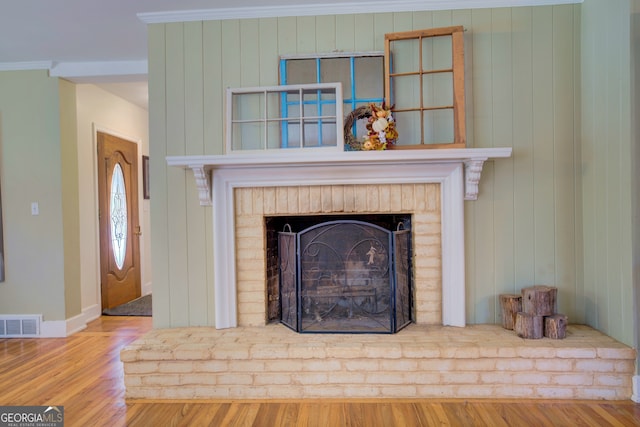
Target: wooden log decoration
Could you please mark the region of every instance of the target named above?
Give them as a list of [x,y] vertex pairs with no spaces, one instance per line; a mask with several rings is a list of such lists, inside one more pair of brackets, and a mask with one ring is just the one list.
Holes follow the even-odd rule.
[[549,316],[555,314],[556,308],[557,288],[543,285],[538,285],[522,289],[522,311],[535,316]]
[[566,328],[568,323],[568,319],[566,315],[562,314],[555,314],[553,315],[544,317],[544,336],[553,339],[564,339],[566,336]]
[[519,312],[516,315],[515,325],[514,329],[519,337],[529,339],[539,339],[543,337],[543,328],[544,324],[543,322],[544,316],[536,316],[529,313]]
[[506,329],[513,330],[515,325],[516,314],[522,310],[522,299],[521,295],[513,294],[502,294],[498,297],[500,298],[500,302],[502,317],[502,327]]

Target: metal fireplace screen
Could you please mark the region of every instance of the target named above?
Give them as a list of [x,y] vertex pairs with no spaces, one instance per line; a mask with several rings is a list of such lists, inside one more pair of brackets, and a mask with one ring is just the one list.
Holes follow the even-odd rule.
[[278,252],[280,271],[281,322],[294,330],[305,333],[395,333],[412,321],[410,250],[410,230],[403,229],[403,224],[398,224],[398,230],[391,231],[374,224],[352,220],[339,220],[326,222],[309,227],[298,233],[287,231],[278,233]]

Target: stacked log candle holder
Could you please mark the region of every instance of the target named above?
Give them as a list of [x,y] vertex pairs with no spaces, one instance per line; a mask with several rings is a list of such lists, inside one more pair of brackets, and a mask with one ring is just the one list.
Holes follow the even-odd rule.
[[556,313],[557,288],[543,285],[537,285],[532,287],[522,288],[521,295],[513,294],[500,294],[500,301],[502,316],[502,326],[506,329],[514,330],[518,336],[528,339],[539,339],[543,337],[554,339],[562,339],[566,337],[567,315]]

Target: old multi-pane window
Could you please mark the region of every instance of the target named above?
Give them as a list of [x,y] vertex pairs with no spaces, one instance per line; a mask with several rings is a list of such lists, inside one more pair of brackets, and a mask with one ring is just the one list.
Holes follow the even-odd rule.
[[[351,53],[339,52],[337,53],[308,55],[282,56],[280,62],[280,83],[283,85],[336,82],[341,83],[343,95],[343,107],[345,115],[363,105],[380,104],[384,101],[384,52]],[[355,136],[366,135],[365,123],[361,121],[354,123],[352,131]],[[286,111],[286,105],[282,105],[283,111]]]
[[[280,86],[232,89],[228,91],[227,134],[228,151],[300,148],[343,148],[342,125],[344,116],[365,105],[386,103],[392,110],[399,136],[395,143],[386,147],[392,149],[415,148],[462,148],[466,146],[465,126],[463,26],[456,26],[385,34],[385,52],[319,54],[282,56],[279,63]],[[351,132],[358,140],[367,134],[366,120],[354,121]],[[344,144],[345,149],[353,148],[348,144]]]
[[394,106],[394,114],[399,134],[398,143],[392,148],[464,148],[466,144],[465,127],[463,26],[449,27],[385,34],[385,98],[387,103]]
[[337,83],[322,83],[322,84],[288,85],[227,89],[226,138],[226,153],[239,152],[290,149],[324,148],[343,149],[342,108],[342,95],[341,86]]

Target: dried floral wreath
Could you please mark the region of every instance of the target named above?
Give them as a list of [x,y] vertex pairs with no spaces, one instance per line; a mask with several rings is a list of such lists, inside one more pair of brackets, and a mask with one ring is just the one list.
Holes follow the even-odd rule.
[[[399,136],[395,125],[395,121],[391,113],[392,107],[387,109],[383,102],[381,106],[377,106],[373,104],[359,107],[352,111],[344,120],[344,133],[345,143],[349,145],[352,150],[362,150],[366,151],[375,150],[385,150],[389,144],[394,144]],[[367,119],[366,128],[368,132],[361,142],[354,136],[352,130],[354,122],[361,119]]]

